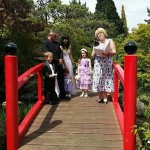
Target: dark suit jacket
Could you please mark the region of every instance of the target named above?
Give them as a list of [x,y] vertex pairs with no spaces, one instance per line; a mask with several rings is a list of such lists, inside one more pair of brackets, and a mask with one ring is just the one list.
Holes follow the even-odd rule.
[[45,40],[42,44],[42,51],[45,52],[49,52],[53,53],[54,61],[58,63],[59,58],[60,59],[63,59],[63,53],[61,49],[60,48],[60,44],[56,41],[52,41],[52,42],[47,39],[48,40]]
[[[45,79],[50,77],[48,76],[52,74],[52,71],[49,65],[49,62],[47,61],[45,61],[43,65],[43,70],[42,68],[43,77],[44,75]],[[53,60],[52,63],[51,63],[53,67],[54,71],[54,73],[57,73],[57,66],[54,62]]]

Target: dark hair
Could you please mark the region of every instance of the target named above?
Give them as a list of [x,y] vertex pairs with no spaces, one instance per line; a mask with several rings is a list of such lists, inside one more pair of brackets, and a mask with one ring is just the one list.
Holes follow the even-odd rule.
[[[81,52],[78,62],[79,64],[82,58],[82,52]],[[84,51],[86,54],[87,59],[88,57],[88,52]]]
[[69,73],[69,71],[65,69],[64,70],[64,75]]
[[[70,43],[69,36],[65,35],[64,34],[61,38],[61,42],[60,43],[63,48],[67,48],[68,49],[70,45]],[[69,40],[68,41],[65,45],[64,40],[65,39]]]

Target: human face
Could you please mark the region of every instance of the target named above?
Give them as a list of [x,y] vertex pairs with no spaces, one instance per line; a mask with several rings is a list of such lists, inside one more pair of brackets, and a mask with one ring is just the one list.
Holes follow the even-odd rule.
[[53,55],[52,54],[48,56],[47,59],[48,62],[51,63],[53,59]]
[[52,41],[56,41],[56,40],[58,36],[58,34],[56,33],[51,33],[48,37],[49,40]]
[[97,37],[100,42],[104,42],[106,38],[104,34],[105,33],[99,33]]
[[68,43],[68,39],[64,39],[63,41],[66,45]]
[[82,51],[81,54],[82,58],[86,58],[87,56],[86,52]]
[[52,36],[53,41],[55,41],[57,39],[58,35],[57,33],[53,33]]

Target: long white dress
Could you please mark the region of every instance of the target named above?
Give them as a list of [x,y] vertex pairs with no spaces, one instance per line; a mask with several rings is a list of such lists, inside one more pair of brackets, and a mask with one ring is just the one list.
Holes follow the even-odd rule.
[[69,55],[71,51],[72,50],[68,49],[66,50],[61,47],[61,48],[63,52],[63,58],[66,64],[66,66],[67,66],[69,71],[69,75],[71,76],[73,81],[71,82],[73,82],[71,95],[75,95],[77,91],[76,90],[76,85],[73,71],[72,63],[70,58]]

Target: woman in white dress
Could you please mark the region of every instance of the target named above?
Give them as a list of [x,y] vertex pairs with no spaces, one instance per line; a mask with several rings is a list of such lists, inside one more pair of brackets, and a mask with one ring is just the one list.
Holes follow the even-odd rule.
[[73,81],[73,85],[71,95],[75,95],[76,93],[76,86],[74,77],[73,68],[73,64],[75,64],[75,63],[72,56],[71,47],[69,37],[70,36],[64,35],[61,37],[61,45],[60,47],[63,52],[63,59],[64,69],[68,70],[69,71],[69,75],[72,76]]

